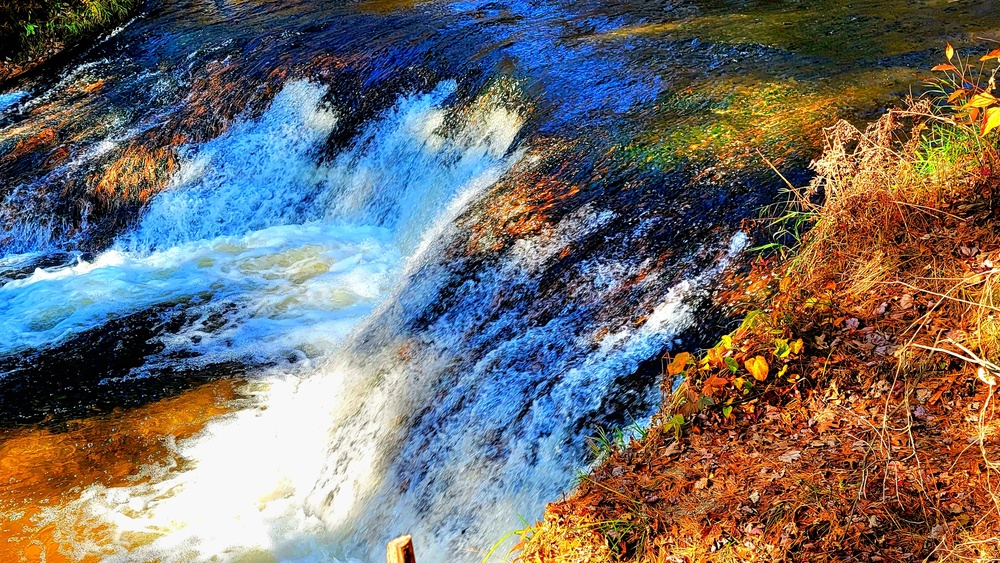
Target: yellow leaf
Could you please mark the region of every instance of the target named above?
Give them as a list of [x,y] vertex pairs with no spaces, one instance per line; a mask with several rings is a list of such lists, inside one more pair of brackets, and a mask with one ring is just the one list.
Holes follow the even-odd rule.
[[803,350],[804,344],[801,338],[789,343],[789,346],[791,354],[799,354]]
[[1000,126],[1000,107],[991,107],[986,110],[981,133],[984,136],[992,130]]
[[759,355],[746,361],[745,366],[746,368],[756,380],[763,381],[767,378],[768,370],[768,365],[765,358]]
[[776,377],[780,379],[783,375],[784,376],[788,369],[788,365],[784,365],[779,371],[776,375]]
[[676,355],[667,368],[667,372],[669,376],[674,376],[683,372],[690,358],[690,354],[686,352],[681,353]]
[[733,349],[733,343],[731,335],[723,335],[721,338],[722,347],[723,345],[727,349]]
[[982,92],[972,97],[970,101],[966,104],[965,108],[983,108],[988,107],[997,103],[997,98],[988,92]]
[[954,54],[954,50],[953,46],[949,43],[946,43],[946,56],[949,61],[953,60]]

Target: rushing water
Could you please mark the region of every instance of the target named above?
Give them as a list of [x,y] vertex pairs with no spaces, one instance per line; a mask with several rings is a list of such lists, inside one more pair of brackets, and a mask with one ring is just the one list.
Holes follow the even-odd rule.
[[682,339],[694,344],[717,329],[705,325],[713,284],[748,244],[738,225],[773,198],[778,184],[757,150],[799,181],[826,125],[839,116],[863,120],[909,89],[945,40],[968,48],[997,35],[1000,13],[980,2],[885,1],[866,4],[673,0],[658,2],[306,2],[295,0],[164,0],[67,65],[10,85],[0,95],[0,324],[0,501],[4,560],[201,561],[375,561],[395,535],[413,533],[420,561],[478,560],[501,536],[540,514],[588,463],[585,439],[598,426],[649,416],[659,403],[656,359]]

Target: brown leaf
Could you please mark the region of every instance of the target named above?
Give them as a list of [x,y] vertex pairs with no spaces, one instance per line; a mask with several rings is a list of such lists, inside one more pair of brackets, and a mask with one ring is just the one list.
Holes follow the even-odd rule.
[[786,463],[796,462],[801,456],[801,451],[797,450],[789,450],[783,454],[778,457],[779,460]]
[[698,408],[696,403],[692,402],[686,402],[677,409],[678,414],[688,417],[698,413]]
[[729,383],[728,379],[722,377],[716,376],[712,376],[705,381],[705,385],[711,387],[720,388],[725,387]]
[[664,457],[668,457],[680,454],[683,450],[683,446],[681,442],[675,440],[660,454]]

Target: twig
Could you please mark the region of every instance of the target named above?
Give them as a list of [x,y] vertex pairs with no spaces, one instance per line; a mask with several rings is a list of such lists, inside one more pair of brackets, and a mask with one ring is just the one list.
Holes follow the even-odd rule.
[[1000,308],[994,307],[987,305],[949,296],[945,294],[938,293],[933,291],[917,287],[902,281],[897,280],[895,281],[881,281],[875,283],[886,284],[896,284],[901,285],[916,291],[933,295],[946,299],[966,304],[977,307],[980,307],[998,312],[1000,312]]
[[968,221],[966,219],[944,211],[930,207],[912,203],[901,201],[895,201],[896,204],[913,207],[921,210],[938,213],[963,222]]
[[[943,348],[922,345],[913,343],[911,346],[933,352],[941,352],[973,364],[978,365],[995,373],[1000,374],[1000,367],[988,361],[977,357],[973,354],[973,357],[967,357],[953,351]],[[962,347],[953,341],[949,340],[949,342],[964,349],[964,347]]]

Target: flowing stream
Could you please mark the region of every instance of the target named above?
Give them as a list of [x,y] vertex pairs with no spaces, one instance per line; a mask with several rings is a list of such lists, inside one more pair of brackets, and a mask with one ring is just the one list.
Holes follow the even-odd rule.
[[637,2],[157,0],[127,25],[64,63],[0,88],[0,529],[3,561],[378,561],[393,536],[413,534],[419,561],[478,561],[504,535],[539,517],[591,461],[586,439],[599,427],[647,420],[660,404],[659,357],[671,348],[704,344],[726,327],[710,308],[713,289],[728,267],[738,267],[750,242],[739,226],[775,198],[781,184],[760,153],[800,183],[821,144],[822,128],[842,117],[862,122],[915,86],[946,40],[970,51],[1000,35],[1000,11],[973,1],[800,2],[665,0]]

